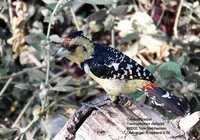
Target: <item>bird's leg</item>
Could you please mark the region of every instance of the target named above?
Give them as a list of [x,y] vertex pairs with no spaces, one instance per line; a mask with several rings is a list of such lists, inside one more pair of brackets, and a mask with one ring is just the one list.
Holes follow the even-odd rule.
[[118,100],[118,96],[110,94],[109,95],[109,96],[111,100],[111,101],[116,103]]

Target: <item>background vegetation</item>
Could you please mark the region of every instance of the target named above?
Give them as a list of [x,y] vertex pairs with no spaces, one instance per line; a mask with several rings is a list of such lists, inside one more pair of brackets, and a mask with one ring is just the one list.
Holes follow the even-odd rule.
[[[127,55],[131,57],[151,70],[157,79],[157,83],[178,96],[186,98],[190,104],[192,113],[200,109],[200,88],[200,5],[198,0],[117,0],[79,0],[75,1],[65,0],[35,0],[29,1],[13,0],[1,0],[0,3],[0,100],[0,138],[7,139],[49,139],[56,134],[59,129],[83,102],[85,102],[104,93],[104,92],[95,82],[85,75],[83,71],[76,65],[65,59],[55,59],[51,56],[60,45],[54,41],[60,40],[55,35],[63,37],[72,31],[83,30],[85,34],[95,41],[108,44],[122,51]],[[143,96],[138,96],[142,93],[130,95],[150,105],[152,104]],[[169,118],[173,118],[174,116],[157,107],[162,114]],[[198,138],[199,129],[192,133]]]

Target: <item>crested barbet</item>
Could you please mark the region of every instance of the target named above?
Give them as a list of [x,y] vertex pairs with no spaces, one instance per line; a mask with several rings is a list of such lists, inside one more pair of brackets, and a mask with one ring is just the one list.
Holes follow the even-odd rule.
[[63,56],[79,65],[85,72],[89,76],[102,86],[102,87],[108,94],[111,100],[114,101],[116,100],[119,94],[125,94],[132,93],[138,90],[142,90],[152,101],[155,105],[160,106],[169,111],[174,113],[179,116],[183,116],[187,114],[189,110],[188,104],[174,95],[156,85],[154,76],[146,69],[142,66],[121,52],[114,48],[109,47],[108,45],[96,43],[84,36],[82,31],[79,31],[71,33],[66,37],[62,43],[62,47],[56,52],[55,57],[59,57]]

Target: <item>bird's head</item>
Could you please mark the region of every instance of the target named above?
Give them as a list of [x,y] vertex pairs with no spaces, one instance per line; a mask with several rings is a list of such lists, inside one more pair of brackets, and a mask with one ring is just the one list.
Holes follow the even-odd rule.
[[94,48],[93,45],[94,45],[92,41],[86,37],[84,36],[82,31],[78,31],[76,32],[71,33],[66,37],[65,37],[63,42],[62,43],[62,47],[58,50],[57,51],[55,55],[56,58],[61,57],[65,57],[74,62],[78,64],[79,64],[84,61],[90,58],[92,53],[93,53]]

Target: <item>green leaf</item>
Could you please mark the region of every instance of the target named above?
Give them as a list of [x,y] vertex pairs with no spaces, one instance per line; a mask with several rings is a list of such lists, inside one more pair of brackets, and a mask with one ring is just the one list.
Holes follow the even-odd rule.
[[128,5],[121,5],[116,7],[112,9],[111,9],[110,13],[114,16],[119,16],[124,14],[128,9]]
[[54,22],[55,24],[56,18],[53,14],[52,16],[52,11],[51,10],[46,8],[46,9],[41,10],[42,15],[44,16],[44,20],[42,21],[49,23],[51,23],[53,26]]
[[44,22],[49,23],[51,23],[53,26],[55,24],[56,18],[55,16],[45,16],[44,18]]
[[41,48],[40,43],[43,39],[44,41],[46,37],[44,34],[28,34],[30,35],[26,35],[25,38],[26,43],[28,43],[28,44],[33,46],[33,47],[39,51],[41,51]]
[[7,67],[0,67],[0,76],[2,76],[6,74],[9,70],[9,68]]
[[128,96],[134,99],[136,99],[143,95],[144,93],[144,92],[137,90],[136,92],[129,94],[127,94]]
[[121,43],[121,44],[126,43],[128,43],[132,41],[132,40],[136,40],[139,39],[139,33],[137,32],[133,32],[135,33],[128,34],[126,37],[122,38]]
[[35,45],[31,45],[38,51],[42,51],[42,49],[40,45],[38,44],[33,44]]
[[45,3],[48,4],[57,3],[57,1],[55,0],[41,0]]
[[107,15],[106,10],[101,10],[92,14],[87,17],[87,21],[88,23],[92,21],[95,21],[100,22],[104,21]]
[[104,22],[103,22],[105,30],[110,31],[112,28],[113,30],[114,24],[114,16],[110,15],[109,14]]
[[44,17],[50,17],[50,16],[52,12],[50,9],[44,8],[46,9],[43,9],[40,11]]
[[70,76],[66,76],[68,77],[63,78],[58,81],[57,82],[56,86],[59,86],[57,87],[63,86],[72,81],[73,82],[74,82],[72,77]]
[[24,84],[20,83],[13,86],[16,88],[17,88],[25,90],[30,90],[30,85],[26,84]]
[[9,61],[11,60],[8,60],[4,57],[1,58],[0,67],[0,76],[2,76],[6,74],[8,71],[9,73],[9,67],[8,66],[10,62]]
[[52,10],[54,10],[57,4],[57,2],[55,3],[51,3],[47,6]]
[[56,86],[50,89],[52,91],[67,92],[72,92],[76,90],[77,89],[71,86]]
[[144,67],[152,73],[156,70],[157,66],[155,65],[150,65],[146,67]]
[[103,5],[113,4],[117,4],[118,0],[78,0],[81,2],[90,4]]
[[196,83],[198,89],[199,87],[200,89],[200,73],[196,72],[197,73],[192,74],[187,77],[186,77],[185,81],[189,82],[187,83],[192,82]]
[[31,69],[27,71],[28,74],[30,78],[30,80],[42,81],[45,80],[45,73],[39,70],[35,69]]
[[161,78],[168,79],[172,77],[175,77],[179,79],[180,78],[182,78],[181,69],[179,64],[175,62],[165,62],[161,64],[159,68],[159,73],[161,77]]
[[7,138],[11,139],[9,138],[13,137],[14,134],[17,133],[17,129],[9,128],[3,127],[0,129],[0,133],[1,139],[9,139]]

